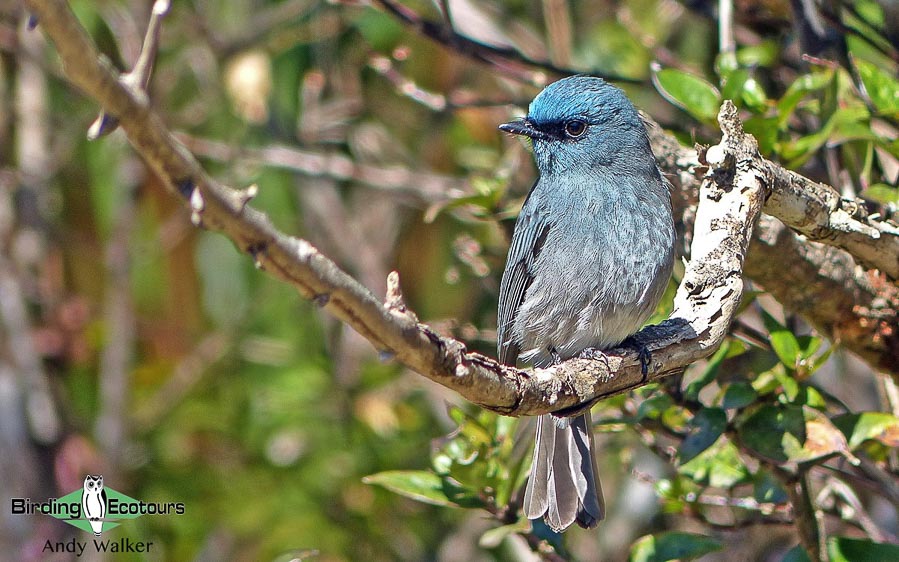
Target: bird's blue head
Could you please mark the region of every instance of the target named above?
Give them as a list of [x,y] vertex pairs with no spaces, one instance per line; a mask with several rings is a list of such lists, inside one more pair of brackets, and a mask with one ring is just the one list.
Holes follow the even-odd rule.
[[560,80],[549,85],[531,102],[527,118],[498,126],[503,131],[532,138],[537,165],[542,176],[548,175],[597,171],[607,167],[621,173],[651,172],[656,166],[650,147],[645,126],[638,112],[621,90],[599,78],[577,75]]

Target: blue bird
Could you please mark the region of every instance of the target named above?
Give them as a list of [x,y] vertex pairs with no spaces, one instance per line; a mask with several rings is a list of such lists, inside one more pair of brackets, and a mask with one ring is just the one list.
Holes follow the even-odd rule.
[[[519,360],[542,368],[576,356],[591,357],[624,341],[642,327],[661,299],[673,270],[675,238],[669,184],[658,169],[642,118],[621,90],[598,78],[579,75],[553,82],[531,102],[527,118],[498,126],[502,131],[531,138],[539,175],[517,219],[500,288],[498,312],[498,353],[500,361],[513,366]],[[560,533],[575,522],[588,529],[604,518],[605,508],[593,453],[593,435],[588,404],[574,411],[544,415],[538,420],[532,467],[523,503],[524,514],[530,519],[543,518],[552,529]]]

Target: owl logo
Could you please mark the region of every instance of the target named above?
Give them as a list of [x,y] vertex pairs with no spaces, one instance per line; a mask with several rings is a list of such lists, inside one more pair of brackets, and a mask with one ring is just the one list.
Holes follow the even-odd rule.
[[102,475],[95,476],[87,475],[83,483],[82,504],[84,518],[88,520],[93,531],[96,536],[100,536],[107,507],[107,496],[104,487]]

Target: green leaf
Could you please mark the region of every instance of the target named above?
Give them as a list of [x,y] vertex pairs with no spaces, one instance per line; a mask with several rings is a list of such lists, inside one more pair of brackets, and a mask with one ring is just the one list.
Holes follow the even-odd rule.
[[821,411],[826,411],[826,401],[819,391],[811,386],[805,385],[801,387],[799,395],[797,397],[797,403],[802,404]]
[[775,375],[773,371],[769,370],[758,375],[751,383],[752,388],[760,395],[766,395],[771,393],[781,387],[781,384]]
[[768,97],[761,83],[751,76],[745,81],[743,89],[740,94],[741,98],[746,106],[758,111],[764,110],[768,104]]
[[457,506],[457,504],[449,499],[444,491],[443,479],[434,473],[426,471],[404,470],[387,471],[367,476],[362,479],[363,483],[381,486],[393,492],[420,502],[441,506]]
[[869,186],[863,193],[864,197],[875,201],[884,204],[896,203],[899,202],[899,190],[897,187],[888,185],[883,183],[878,183]]
[[[764,154],[773,154],[778,142],[778,116],[766,117],[759,115],[755,115],[745,120],[744,124],[744,128],[746,132],[753,135],[758,141],[760,151]],[[741,307],[746,306],[741,302]],[[744,293],[744,303],[746,298]]]
[[653,73],[653,82],[660,94],[673,104],[685,110],[700,120],[713,121],[717,115],[722,99],[717,89],[704,79],[676,69],[661,69]]
[[779,128],[783,128],[789,120],[794,110],[799,104],[809,93],[824,89],[830,84],[834,77],[833,71],[829,69],[817,70],[799,77],[791,84],[782,98],[778,101],[776,114],[779,116]]
[[858,71],[859,76],[864,85],[869,97],[880,114],[891,116],[899,116],[899,81],[888,73],[873,64],[855,57],[853,61]]
[[751,404],[758,398],[758,393],[753,389],[751,384],[746,382],[738,382],[728,385],[725,390],[722,404],[723,408],[728,409],[742,408]]
[[899,560],[899,545],[874,542],[866,539],[861,539],[835,536],[829,538],[827,545],[828,555],[831,562],[883,561]]
[[899,419],[891,414],[882,412],[866,412],[841,415],[833,419],[834,424],[841,430],[848,440],[849,447],[854,450],[868,440],[875,440],[889,447],[899,447]]
[[784,365],[791,369],[795,369],[798,360],[800,348],[797,340],[793,333],[786,329],[770,332],[770,342],[774,350],[778,357]]
[[514,491],[524,484],[526,480],[532,456],[522,453],[515,458],[509,460],[510,465],[506,478],[500,480],[497,485],[494,500],[497,506],[503,506],[508,505],[511,500]]
[[[858,16],[858,21],[864,22],[868,26],[874,26],[881,29],[884,25],[884,13],[883,8],[878,1],[872,0],[856,0],[853,4],[853,10]],[[856,17],[852,17],[853,22],[856,21]]]
[[739,68],[737,57],[733,52],[726,51],[721,53],[716,57],[715,68],[716,73],[721,77],[723,81]]
[[490,549],[499,547],[503,540],[510,535],[518,533],[524,533],[529,531],[531,525],[529,520],[522,518],[514,523],[490,529],[482,534],[478,542],[478,546],[485,549]]
[[354,22],[355,27],[364,38],[365,42],[377,51],[388,51],[394,47],[396,42],[402,38],[403,28],[396,20],[385,13],[373,10],[365,10],[359,12]]
[[808,359],[819,349],[823,343],[823,339],[817,336],[807,335],[797,337],[797,342],[800,348],[800,357],[803,359]]
[[787,372],[783,369],[775,369],[774,375],[780,384],[782,389],[781,401],[791,402],[796,402],[800,392],[800,386],[798,381],[792,376],[792,372]]
[[658,419],[662,414],[666,410],[673,404],[672,398],[666,394],[658,394],[643,401],[638,408],[636,415],[637,420],[647,419]]
[[659,479],[653,486],[656,494],[661,503],[662,512],[672,514],[682,514],[689,505],[685,498],[689,495],[696,496],[694,495],[701,491],[701,486],[697,485],[688,477],[684,477],[679,475],[672,479]]
[[633,562],[664,562],[672,560],[693,560],[709,553],[723,549],[721,542],[711,537],[685,532],[671,531],[652,535],[647,535],[639,539],[632,545],[629,560]]
[[765,405],[744,419],[738,426],[738,433],[744,444],[766,458],[781,462],[806,462],[836,453],[848,451],[848,445],[842,432],[823,414],[812,408],[790,404],[779,406]]
[[677,458],[677,463],[682,464],[688,462],[713,445],[725,430],[727,426],[727,420],[725,410],[718,408],[704,408],[697,413],[689,423],[690,432],[679,448]]
[[726,439],[718,439],[713,445],[688,462],[678,467],[678,473],[689,478],[695,483],[701,485],[708,485],[720,488],[730,488],[746,480],[749,474],[734,444]]
[[685,408],[678,406],[671,406],[662,412],[660,420],[663,425],[675,432],[683,432],[687,430],[690,419],[689,411]]
[[486,445],[492,443],[493,439],[487,428],[475,417],[469,414],[460,408],[453,406],[448,409],[449,416],[458,424],[458,431],[470,441],[474,446]]
[[741,97],[742,90],[746,82],[750,77],[748,69],[739,68],[722,75],[721,99],[739,100]]
[[769,333],[769,339],[771,344],[782,363],[791,368],[795,367],[799,354],[799,344],[796,338],[789,329],[770,314],[766,310],[762,309],[762,315],[764,324]]
[[713,381],[716,377],[722,362],[728,355],[733,340],[729,339],[725,339],[724,341],[709,361],[702,373],[696,378],[690,381],[685,388],[684,395],[685,399],[689,401],[698,401],[700,391]]
[[759,66],[766,67],[771,66],[776,62],[781,50],[780,45],[775,41],[767,39],[755,45],[747,46],[739,49],[736,54],[738,62],[743,66],[752,67]]
[[789,454],[785,451],[784,440],[788,435],[798,442],[805,442],[805,422],[801,407],[792,405],[782,406],[764,405],[744,419],[738,426],[738,433],[743,443],[764,457],[775,461],[784,462],[789,460]]

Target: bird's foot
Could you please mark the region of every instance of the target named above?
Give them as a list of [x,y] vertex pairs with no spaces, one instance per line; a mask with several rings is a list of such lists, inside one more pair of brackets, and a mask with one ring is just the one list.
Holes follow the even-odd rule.
[[548,351],[551,357],[553,366],[558,366],[564,361],[555,346],[550,345],[548,348]]
[[652,361],[652,356],[651,352],[643,340],[638,333],[628,337],[620,344],[624,347],[627,347],[637,352],[641,367],[641,373],[643,378],[643,382],[646,382],[649,372],[649,368]]
[[579,353],[578,358],[585,359],[598,360],[603,362],[607,370],[611,370],[606,354],[600,349],[591,347],[583,350]]

